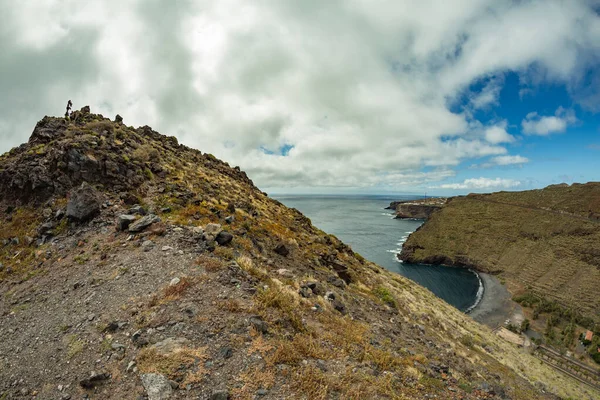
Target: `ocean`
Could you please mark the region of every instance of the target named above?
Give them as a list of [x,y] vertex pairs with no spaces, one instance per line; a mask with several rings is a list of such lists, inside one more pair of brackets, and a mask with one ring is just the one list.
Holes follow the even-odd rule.
[[479,301],[483,289],[479,276],[471,270],[459,268],[402,263],[396,256],[400,252],[402,245],[410,233],[416,230],[423,222],[419,220],[406,220],[394,219],[392,210],[384,210],[392,200],[410,200],[418,197],[398,196],[393,197],[369,195],[328,196],[318,195],[282,195],[273,197],[289,207],[295,208],[311,219],[312,223],[323,231],[336,236],[365,258],[389,270],[400,274],[422,285],[447,302],[462,311],[467,312]]

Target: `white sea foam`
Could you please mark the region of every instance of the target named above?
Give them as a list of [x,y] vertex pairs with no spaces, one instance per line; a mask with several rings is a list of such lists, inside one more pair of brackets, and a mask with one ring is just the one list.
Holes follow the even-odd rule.
[[464,313],[468,314],[472,311],[478,306],[482,299],[485,291],[485,288],[482,280],[479,274],[475,271],[471,269],[468,270],[470,271],[476,275],[479,282],[479,285],[474,304],[469,307]]

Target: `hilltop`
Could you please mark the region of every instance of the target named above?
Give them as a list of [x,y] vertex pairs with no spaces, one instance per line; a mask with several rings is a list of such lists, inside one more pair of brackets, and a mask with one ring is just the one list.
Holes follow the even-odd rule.
[[560,374],[500,338],[416,284],[363,259],[335,237],[322,232],[297,210],[286,207],[259,190],[242,170],[144,127],[127,127],[118,115],[113,122],[84,108],[73,113],[70,119],[46,117],[37,124],[28,142],[0,156],[0,362],[0,398],[71,399],[255,399],[305,398],[309,399],[364,398],[417,399],[515,399],[596,398],[598,394]]

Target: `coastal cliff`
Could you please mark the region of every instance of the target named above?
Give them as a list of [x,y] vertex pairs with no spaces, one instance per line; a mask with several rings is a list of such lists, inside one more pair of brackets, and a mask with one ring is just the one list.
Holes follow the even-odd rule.
[[597,294],[600,281],[600,182],[587,184],[555,185],[544,189],[520,192],[502,192],[484,195],[474,195],[452,198],[440,212],[434,213],[428,221],[408,238],[398,258],[407,262],[465,266],[484,272],[500,275],[513,295],[529,293],[541,299],[555,302],[566,310],[573,310],[589,319],[600,321],[600,298]]
[[395,210],[396,219],[427,219],[435,212],[442,208],[446,204],[447,198],[427,198],[429,199],[424,199],[404,201],[394,201],[385,209],[390,209]]

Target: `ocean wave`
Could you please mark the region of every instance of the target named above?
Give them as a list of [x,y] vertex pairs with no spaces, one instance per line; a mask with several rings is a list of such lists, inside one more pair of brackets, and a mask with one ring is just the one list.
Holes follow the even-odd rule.
[[482,300],[484,293],[485,290],[483,282],[479,274],[475,271],[471,269],[468,270],[470,271],[476,275],[479,282],[479,285],[474,304],[465,310],[465,313],[468,314],[476,308]]

